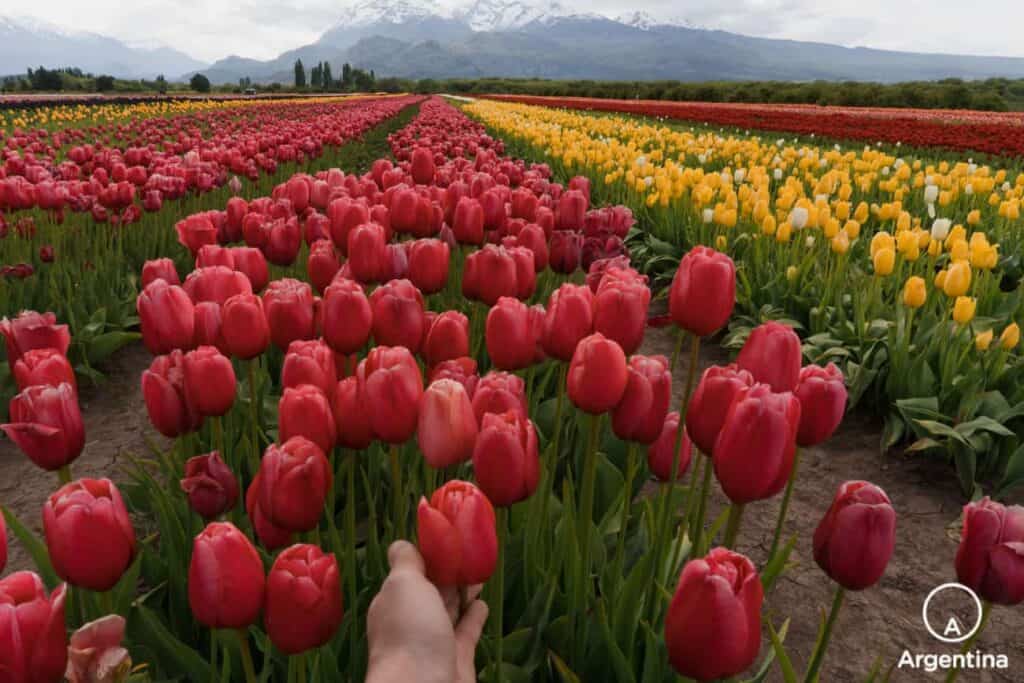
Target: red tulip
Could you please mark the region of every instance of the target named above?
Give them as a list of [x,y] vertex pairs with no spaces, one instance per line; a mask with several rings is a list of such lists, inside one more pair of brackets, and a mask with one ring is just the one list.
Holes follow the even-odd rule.
[[588,207],[587,197],[581,192],[577,190],[570,190],[563,193],[559,199],[556,215],[556,226],[559,231],[578,231],[582,229],[584,224],[584,216]]
[[269,267],[266,258],[261,250],[253,247],[234,247],[230,249],[234,263],[234,269],[246,276],[250,283],[253,292],[261,292],[269,282]]
[[324,292],[331,283],[341,266],[333,244],[330,240],[321,239],[311,245],[309,257],[307,263],[307,273],[310,281],[318,292]]
[[359,282],[368,283],[378,282],[384,280],[389,270],[386,245],[387,241],[384,228],[376,223],[364,223],[354,228],[348,235],[347,245],[348,263],[353,278]]
[[444,361],[434,366],[430,372],[429,381],[434,382],[440,379],[450,379],[459,383],[463,386],[472,401],[480,378],[477,372],[477,364],[475,360],[466,356]]
[[224,350],[234,357],[246,360],[250,360],[257,357],[266,351],[270,342],[270,330],[265,316],[263,302],[258,295],[251,294],[240,294],[231,297],[225,302],[221,311],[221,337]]
[[123,501],[116,486],[109,479],[81,479],[65,485],[49,497],[43,508],[44,532],[49,555],[57,575],[72,585],[99,592],[106,592],[114,587],[131,564],[135,554],[136,537]]
[[85,433],[76,393],[70,384],[64,383],[56,387],[41,385],[32,386],[19,393],[9,403],[9,422],[0,427],[33,463],[46,470],[53,471],[58,470],[74,461],[83,451],[85,440]]
[[705,558],[692,560],[685,565],[665,619],[665,638],[671,664],[678,674],[701,681],[729,678],[746,670],[753,664],[760,650],[763,588],[753,563],[744,556],[724,548],[715,548]]
[[2,514],[0,514],[0,573],[1,575],[6,566],[8,558],[8,545],[6,523]]
[[171,285],[180,285],[180,279],[173,260],[169,258],[162,258],[153,260],[147,260],[143,265],[141,279],[141,285],[144,290],[151,282],[157,279],[162,279]]
[[285,193],[297,213],[301,213],[309,206],[310,196],[310,185],[306,178],[297,175],[290,178],[285,184]]
[[692,249],[684,256],[674,277],[669,294],[669,309],[674,322],[687,331],[698,336],[708,336],[725,325],[732,313],[735,303],[735,264],[726,254],[698,245]]
[[770,321],[759,326],[752,331],[737,358],[737,366],[750,372],[756,381],[770,385],[774,392],[794,391],[799,383],[802,360],[801,341],[791,327],[774,321]]
[[373,312],[373,334],[376,344],[384,346],[403,346],[413,353],[417,352],[424,336],[424,303],[422,293],[408,280],[401,279],[391,281],[377,288],[370,297],[370,302]]
[[452,228],[456,239],[460,244],[481,245],[484,241],[484,209],[478,200],[468,197],[461,197],[455,207]]
[[235,265],[232,250],[221,246],[218,244],[208,244],[202,246],[196,254],[195,263],[196,268],[223,266],[235,270]]
[[198,429],[203,418],[186,399],[184,384],[184,354],[176,349],[169,354],[155,358],[148,369],[142,373],[142,391],[150,421],[159,432],[170,439]]
[[512,192],[511,201],[511,216],[515,218],[521,218],[529,221],[533,221],[535,217],[538,204],[538,198],[533,192],[525,188],[520,188]]
[[478,422],[482,425],[484,417],[487,413],[504,413],[510,410],[514,410],[520,413],[525,419],[528,415],[526,400],[525,383],[523,379],[515,375],[505,372],[493,371],[479,379],[473,397],[473,409]]
[[293,540],[293,532],[277,526],[270,522],[259,503],[259,493],[261,485],[261,479],[258,471],[246,491],[245,502],[246,510],[258,540],[270,552],[289,545]]
[[273,220],[270,225],[268,238],[262,249],[267,261],[273,264],[281,266],[289,266],[295,261],[302,244],[302,233],[297,217],[293,216],[285,220]]
[[1018,505],[1004,506],[986,497],[964,506],[962,535],[955,562],[958,581],[974,590],[982,599],[992,603],[1011,606],[1024,602],[1024,508]]
[[814,446],[828,439],[834,432],[841,422],[846,408],[847,394],[843,374],[832,362],[825,367],[810,365],[801,369],[799,383],[794,392],[801,405],[801,418],[797,438],[798,445],[802,447]]
[[236,379],[233,367],[229,359],[221,354],[215,347],[203,346],[184,355],[182,363],[185,395],[188,404],[204,417],[221,416],[227,413],[234,403],[236,390]]
[[256,621],[263,606],[265,579],[262,561],[255,548],[246,536],[229,522],[210,523],[195,539],[188,577],[189,604],[196,620],[205,626],[215,629],[238,629],[247,627]]
[[687,470],[692,459],[692,444],[689,434],[684,430],[682,443],[677,462],[676,456],[679,422],[679,413],[674,411],[666,416],[661,432],[657,440],[648,446],[647,457],[649,469],[659,481],[665,482],[672,479],[673,464],[675,464],[676,481],[680,479]]
[[627,354],[635,353],[642,343],[646,326],[651,293],[644,279],[635,276],[631,270],[620,270],[613,267],[604,275],[593,302],[593,316],[594,330],[619,343]]
[[67,325],[56,325],[56,314],[50,313],[41,314],[33,311],[24,311],[12,319],[6,318],[0,319],[0,334],[4,335],[8,363],[12,371],[16,363],[24,353],[34,349],[53,348],[65,355],[70,344],[70,335]]
[[326,289],[322,303],[322,324],[324,341],[336,352],[346,354],[354,353],[363,347],[368,341],[372,327],[372,308],[361,286],[352,280],[337,279]]
[[571,274],[580,267],[584,238],[581,233],[570,231],[559,230],[552,233],[549,243],[549,266],[555,272],[565,274]]
[[217,243],[217,229],[206,214],[194,214],[176,223],[175,227],[178,235],[178,240],[181,245],[189,249],[194,258],[203,245]]
[[235,506],[239,493],[238,482],[231,470],[222,460],[218,451],[213,451],[207,454],[193,457],[186,462],[185,477],[180,483],[182,489],[186,494],[190,507],[206,520],[212,519],[224,514]]
[[612,415],[612,426],[614,433],[621,439],[650,445],[656,441],[662,433],[671,398],[671,377],[668,360],[663,356],[650,356],[634,355],[629,360],[627,385],[620,402],[614,409]]
[[463,386],[454,380],[442,379],[431,383],[424,393],[419,410],[417,436],[419,446],[427,464],[436,469],[443,468],[466,461],[472,456],[478,428],[470,399]]
[[183,288],[194,303],[209,301],[222,305],[231,297],[237,294],[253,294],[252,286],[249,280],[243,273],[220,266],[197,269],[187,276]]
[[492,505],[482,491],[469,482],[453,480],[436,490],[428,501],[425,497],[421,498],[418,509],[418,534],[419,548],[425,563],[427,576],[437,585],[446,586],[458,585],[463,586],[484,583],[490,578],[496,566],[498,549],[495,512]]
[[300,341],[291,342],[285,357],[281,373],[281,383],[283,388],[293,388],[305,384],[312,385],[318,388],[327,396],[331,396],[337,377],[334,355],[330,348],[320,340]]
[[725,493],[733,503],[744,504],[774,496],[783,489],[791,473],[796,445],[796,434],[800,420],[800,403],[791,393],[773,393],[768,385],[757,384],[738,393],[728,411],[712,452],[715,473]]
[[522,228],[517,237],[518,244],[522,247],[527,248],[533,254],[534,268],[535,273],[539,273],[543,271],[548,267],[549,257],[549,250],[546,236],[543,230],[540,226],[533,223],[530,223]]
[[567,389],[570,399],[581,410],[593,414],[608,412],[618,404],[624,394],[628,381],[628,373],[626,359],[620,345],[596,332],[580,341],[572,358],[567,377]]
[[489,306],[493,306],[502,296],[517,297],[518,293],[517,273],[518,269],[516,261],[512,254],[504,248],[488,244],[481,249],[468,255],[465,262],[462,287],[464,296],[473,300],[480,301]]
[[444,289],[448,281],[450,251],[448,245],[438,239],[421,239],[412,242],[408,252],[409,259],[408,272],[408,277],[416,287],[426,294],[434,294]]
[[727,366],[713,366],[705,370],[689,403],[685,422],[686,430],[697,447],[707,455],[713,454],[715,443],[725,421],[726,416],[736,396],[746,389],[754,385],[754,379],[748,371],[739,369],[734,363]]
[[528,367],[533,364],[535,353],[535,341],[529,308],[519,300],[509,297],[501,297],[488,314],[485,326],[485,336],[488,354],[495,367],[505,370],[516,370]]
[[357,377],[353,376],[344,379],[337,383],[332,400],[332,409],[337,432],[337,442],[339,446],[356,450],[362,450],[368,447],[373,441],[373,434],[370,424],[362,383]]
[[168,284],[165,280],[159,279],[150,284],[137,298],[136,307],[139,315],[144,344],[153,355],[159,355],[175,349],[192,349],[194,334],[194,309],[192,301],[184,289],[178,286]]
[[68,648],[68,665],[66,675],[69,683],[109,683],[127,678],[132,666],[128,650],[121,646],[125,636],[126,620],[119,615],[111,614],[84,625],[71,636]]
[[213,302],[201,302],[193,307],[194,317],[194,324],[193,345],[198,346],[216,346],[219,350],[224,351],[224,345],[221,332],[222,323],[220,306]]
[[63,383],[69,384],[73,390],[77,390],[77,386],[74,372],[66,356],[57,349],[47,348],[43,349],[33,349],[25,353],[13,364],[13,372],[19,392],[33,385],[39,385],[58,386]]
[[337,439],[337,435],[330,404],[327,397],[321,389],[309,384],[303,384],[296,387],[286,387],[279,402],[278,414],[279,428],[279,437],[283,442],[297,436],[305,437],[317,445],[322,451],[331,452]]
[[[865,481],[848,481],[841,485],[828,511],[816,529],[813,538],[813,549],[815,561],[829,577],[848,590],[864,590],[880,580],[893,553],[895,542],[895,512],[888,497],[882,489]],[[1019,597],[1024,600],[1024,590]]]
[[348,254],[349,235],[355,227],[371,222],[370,210],[363,201],[355,201],[347,197],[343,197],[334,200],[328,205],[327,215],[330,221],[330,232],[332,240],[342,253]]
[[42,579],[33,572],[21,571],[0,579],[0,670],[4,675],[4,680],[16,683],[58,683],[63,680],[67,664],[67,640],[65,622],[65,603],[67,588],[62,584],[48,597]]
[[457,311],[445,311],[436,317],[427,328],[421,352],[430,368],[444,361],[467,356],[470,352],[469,329],[469,320],[465,315]]
[[377,438],[389,444],[401,444],[411,438],[417,426],[419,406],[423,391],[423,382],[419,367],[409,350],[403,347],[377,346],[371,350],[366,358],[359,365],[358,376],[363,385],[366,406],[372,431]]
[[270,283],[263,294],[263,304],[273,343],[280,349],[286,350],[291,342],[298,340],[311,339],[315,336],[314,313],[314,302],[312,290],[309,284],[290,278],[284,278]]
[[588,287],[566,283],[561,286],[551,294],[546,311],[542,336],[543,347],[548,356],[564,361],[571,360],[579,342],[593,332],[593,314],[594,298]]
[[343,618],[343,604],[340,575],[336,556],[311,545],[295,545],[283,551],[276,559],[267,577],[264,622],[266,631],[272,643],[286,655],[296,655],[325,645],[337,631]]
[[260,509],[275,526],[294,532],[306,532],[316,528],[323,513],[327,496],[333,477],[330,465],[322,449],[313,442],[301,436],[290,437],[283,445],[271,444],[264,453],[259,472],[261,483],[258,493]]
[[501,414],[489,413],[483,416],[482,426],[472,454],[474,475],[480,487],[495,506],[505,507],[524,500],[534,493],[539,483],[540,465],[537,436],[533,423],[514,409]]

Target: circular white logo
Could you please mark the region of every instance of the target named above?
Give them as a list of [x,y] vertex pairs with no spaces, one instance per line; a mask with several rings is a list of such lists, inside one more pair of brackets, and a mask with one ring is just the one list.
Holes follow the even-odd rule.
[[[929,633],[938,640],[947,643],[961,643],[972,637],[981,626],[983,609],[980,597],[970,588],[960,583],[950,582],[939,586],[931,591],[925,599],[922,609],[922,619]],[[965,592],[972,598],[977,610],[977,615],[973,627],[968,631],[964,631],[964,625],[956,617],[951,615],[944,623],[941,632],[933,627],[929,619],[929,606],[934,597],[940,593],[948,590],[953,590]]]

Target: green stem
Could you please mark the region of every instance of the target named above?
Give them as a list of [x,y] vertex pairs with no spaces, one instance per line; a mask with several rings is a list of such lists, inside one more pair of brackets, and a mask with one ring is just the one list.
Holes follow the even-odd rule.
[[246,679],[246,683],[256,683],[256,676],[248,639],[248,634],[246,629],[239,629],[235,632],[238,638],[243,668]]
[[250,405],[252,437],[253,441],[252,446],[256,454],[255,462],[259,463],[259,458],[261,443],[260,435],[261,429],[259,419],[259,406],[258,401],[255,369],[258,362],[258,359],[250,359],[247,364],[250,401]]
[[793,464],[790,476],[787,483],[782,501],[770,551],[768,555],[768,562],[772,561],[776,555],[781,539],[795,482],[798,474],[798,470],[801,456],[801,450],[798,446],[795,452]]
[[216,640],[216,633],[215,629],[210,629],[210,676],[211,682],[217,681],[217,671],[218,667],[217,662],[218,648]]
[[219,416],[212,417],[212,425],[215,448],[219,451],[220,456],[227,462],[230,462],[224,448],[224,440],[223,425],[222,423],[223,417]]
[[[591,415],[587,450],[585,454],[581,495],[578,522],[578,532],[581,551],[581,571],[577,583],[575,606],[575,613],[580,616],[586,612],[586,602],[590,580],[591,546],[591,537],[590,528],[592,520],[596,480],[596,464],[601,415]],[[585,643],[581,638],[577,645],[580,657],[582,657]],[[578,628],[575,634],[580,635]]]
[[810,666],[804,679],[804,683],[817,683],[819,673],[836,622],[843,603],[845,590],[841,585],[837,585],[833,602],[821,637],[813,655]]
[[396,539],[404,538],[405,533],[404,512],[404,505],[401,472],[399,457],[399,446],[393,443],[390,448],[390,458],[392,482],[394,525]]
[[106,591],[98,594],[99,603],[104,615],[110,615],[115,614],[115,610],[112,591]]
[[730,508],[730,512],[724,540],[724,547],[731,549],[734,548],[741,524],[745,504],[733,503]]
[[59,481],[61,486],[66,485],[72,481],[71,474],[70,465],[65,465],[59,469],[57,473]]
[[496,651],[496,682],[501,683],[503,679],[504,625],[505,573],[506,556],[508,548],[508,513],[507,508],[498,508],[497,513],[497,525],[499,556],[498,560],[495,597],[496,603],[495,607]]
[[704,525],[706,514],[707,502],[711,485],[711,481],[714,470],[714,465],[711,457],[706,458],[705,468],[698,505],[693,527],[693,542],[696,548],[703,547],[702,543],[704,535]]
[[[347,478],[345,514],[346,560],[348,564],[346,573],[349,593],[348,610],[356,610],[358,602],[356,547],[356,536],[355,476],[358,465],[358,451],[352,451],[349,458]],[[351,623],[353,628],[350,634],[350,654],[349,671],[355,671],[355,663],[358,656],[357,619],[352,619]]]
[[297,659],[297,670],[298,680],[305,683],[309,680],[307,677],[306,654],[304,653],[295,656]]
[[[982,601],[982,609],[981,620],[977,629],[964,643],[959,653],[966,655],[970,650],[986,626],[990,617],[992,606],[988,601]],[[946,683],[954,683],[957,679],[960,671],[959,667],[954,666],[949,672],[946,679]]]
[[637,463],[637,446],[636,442],[630,442],[627,450],[626,475],[623,488],[623,507],[615,559],[615,569],[613,576],[615,581],[621,581],[624,567],[625,543],[631,509],[633,482],[638,468]]

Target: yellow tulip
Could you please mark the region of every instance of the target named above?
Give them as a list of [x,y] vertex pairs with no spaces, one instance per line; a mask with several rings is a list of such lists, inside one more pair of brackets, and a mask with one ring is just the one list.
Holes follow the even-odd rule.
[[939,256],[942,252],[942,242],[938,240],[931,239],[928,245],[928,250],[929,256],[934,258]]
[[792,227],[789,222],[784,222],[778,226],[775,237],[778,242],[785,243],[789,242],[792,230]]
[[873,256],[873,263],[875,274],[879,276],[887,276],[891,274],[894,268],[895,262],[895,251],[889,247],[883,247],[875,252]]
[[905,211],[901,211],[897,220],[896,231],[899,232],[905,231],[910,229],[911,223],[911,217],[909,213]]
[[933,283],[937,289],[943,289],[944,285],[947,276],[947,272],[944,268],[943,270],[941,270],[935,275]]
[[831,239],[831,247],[832,251],[838,254],[844,254],[848,251],[850,244],[850,240],[845,232],[839,232]]
[[945,239],[945,248],[950,249],[952,245],[959,241],[966,240],[967,236],[966,231],[963,225],[958,224],[952,227]]
[[880,231],[873,236],[870,245],[870,252],[872,259],[879,250],[884,249],[895,250],[895,241],[891,235],[885,231]]
[[993,329],[990,329],[980,333],[975,336],[975,346],[977,350],[983,352],[988,350],[994,337]]
[[976,309],[976,299],[972,297],[961,296],[956,299],[954,306],[953,315],[954,321],[961,325],[967,325],[974,317]]
[[716,248],[720,251],[724,251],[727,245],[727,239],[725,235],[718,235],[716,238]]
[[981,215],[980,210],[975,209],[968,213],[966,221],[968,225],[975,226],[980,224],[981,219]]
[[926,302],[927,296],[926,284],[923,278],[916,276],[912,276],[906,281],[903,292],[903,301],[905,305],[913,309],[920,308]]
[[840,232],[840,225],[838,220],[834,218],[830,218],[823,224],[823,232],[825,237],[830,239],[835,237]]
[[1020,328],[1017,323],[1012,323],[1003,330],[1000,336],[1000,344],[1002,349],[1009,350],[1015,349],[1020,340]]
[[842,230],[848,235],[851,240],[857,239],[859,237],[861,230],[861,225],[858,221],[850,219],[846,222]]
[[770,214],[765,216],[761,224],[762,233],[768,236],[773,236],[776,232],[776,218]]
[[970,287],[972,276],[970,264],[966,261],[956,261],[949,266],[943,285],[943,290],[946,295],[951,298],[960,297],[966,294]]
[[799,271],[796,266],[791,265],[787,268],[786,272],[786,276],[787,280],[792,281],[796,280]]
[[854,215],[854,219],[863,224],[868,217],[869,213],[869,207],[867,203],[862,201],[858,205],[855,210]]
[[968,243],[964,240],[959,240],[961,241],[954,242],[950,248],[950,256],[953,261],[965,261],[969,259],[969,248]]

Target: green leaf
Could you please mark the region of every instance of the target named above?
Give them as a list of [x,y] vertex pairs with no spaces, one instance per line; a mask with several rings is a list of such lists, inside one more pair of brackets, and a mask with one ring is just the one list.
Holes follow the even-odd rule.
[[[760,667],[754,677],[743,683],[762,683],[771,671],[772,665],[776,659],[776,655],[774,647],[765,657]],[[784,642],[788,631],[789,619],[783,625],[778,634],[778,638],[780,642]]]
[[1016,436],[1013,432],[992,418],[985,416],[981,416],[969,421],[957,425],[955,430],[965,436],[967,436],[976,431],[984,431],[1002,436],[1011,437]]
[[775,629],[770,620],[766,620],[774,652],[782,675],[784,683],[796,683],[798,679],[795,670],[783,644],[784,635],[788,627],[789,619],[783,624],[781,637]]
[[996,495],[998,497],[1003,495],[1016,486],[1024,482],[1024,444],[1014,451],[1008,460],[1007,464],[997,490]]
[[208,681],[211,675],[209,663],[202,658],[196,651],[176,638],[166,627],[155,612],[144,606],[137,605],[135,611],[138,618],[135,625],[145,633],[145,642],[153,647],[161,657],[167,669],[177,674],[184,674],[187,680],[196,681]]
[[555,652],[550,652],[549,654],[556,670],[560,676],[563,683],[580,683],[580,677],[573,671],[569,667]]
[[940,422],[931,420],[915,419],[914,422],[922,428],[927,433],[933,436],[943,437],[947,437],[965,446],[969,446],[967,439],[959,432],[954,428]]
[[99,335],[88,341],[86,352],[87,357],[90,363],[99,363],[108,358],[116,351],[142,338],[141,334],[133,332],[115,331]]
[[798,537],[794,535],[782,546],[777,550],[775,555],[769,560],[761,574],[761,579],[765,592],[769,591],[787,566],[788,560],[794,548]]
[[38,573],[49,590],[53,590],[60,582],[51,562],[46,545],[27,528],[22,523],[14,513],[5,507],[0,507],[7,524],[13,534],[32,558],[36,566]]

